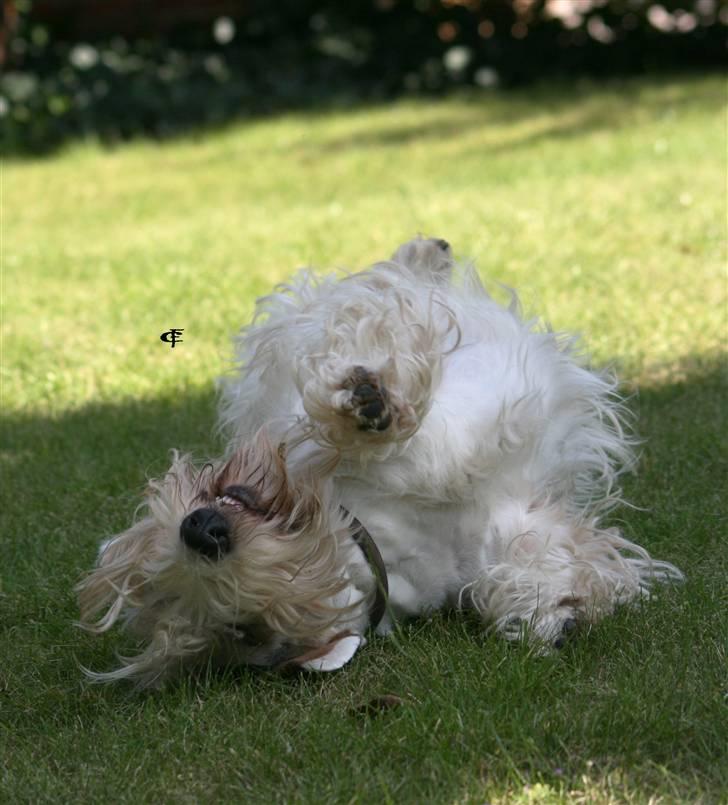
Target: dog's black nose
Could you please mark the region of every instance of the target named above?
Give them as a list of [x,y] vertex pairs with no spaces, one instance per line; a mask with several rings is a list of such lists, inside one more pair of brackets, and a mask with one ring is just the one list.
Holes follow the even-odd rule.
[[180,529],[180,536],[185,545],[210,559],[218,559],[225,555],[230,549],[230,530],[227,522],[222,514],[214,508],[201,508],[194,511],[183,519]]
[[450,248],[450,246],[449,242],[443,239],[436,239],[436,243],[439,248],[443,251],[447,252]]

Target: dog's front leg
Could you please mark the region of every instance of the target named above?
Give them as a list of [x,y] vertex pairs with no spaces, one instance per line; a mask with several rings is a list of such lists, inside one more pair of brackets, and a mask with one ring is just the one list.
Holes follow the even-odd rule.
[[382,268],[347,279],[336,286],[336,297],[313,314],[302,319],[294,349],[295,382],[305,411],[326,442],[343,448],[402,441],[413,435],[430,407],[433,391],[440,382],[443,355],[455,348],[459,339],[459,330],[439,288],[428,288],[387,264]]
[[379,373],[370,370],[363,366],[356,365],[341,382],[341,392],[337,401],[339,414],[346,417],[351,417],[358,431],[381,433],[391,428],[399,412],[391,399],[390,394]]

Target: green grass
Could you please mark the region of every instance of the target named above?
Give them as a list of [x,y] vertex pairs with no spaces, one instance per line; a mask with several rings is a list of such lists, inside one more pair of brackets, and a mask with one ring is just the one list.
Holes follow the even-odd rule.
[[[282,117],[162,145],[139,142],[110,152],[82,143],[49,160],[4,163],[2,170],[3,349],[2,380],[4,425],[0,545],[0,800],[10,802],[391,802],[395,803],[718,802],[728,799],[725,550],[726,383],[721,354],[726,338],[724,81],[704,78],[547,88]],[[241,671],[181,681],[159,692],[85,685],[78,665],[107,669],[127,641],[116,634],[97,640],[75,629],[74,582],[91,565],[98,540],[129,525],[147,475],[165,470],[171,446],[215,455],[213,380],[227,367],[229,336],[250,317],[254,299],[301,264],[359,267],[381,257],[418,231],[448,238],[460,256],[474,257],[484,277],[519,288],[526,306],[562,329],[582,331],[597,363],[618,360],[645,440],[640,472],[628,481],[628,497],[641,508],[618,513],[629,536],[685,570],[689,581],[634,609],[622,611],[556,657],[537,658],[488,634],[474,618],[441,615],[408,625],[391,640],[373,640],[350,667],[332,676],[293,679]],[[369,716],[356,709],[384,692],[402,697],[400,707]],[[184,343],[171,351],[157,336],[170,327],[185,327]]]

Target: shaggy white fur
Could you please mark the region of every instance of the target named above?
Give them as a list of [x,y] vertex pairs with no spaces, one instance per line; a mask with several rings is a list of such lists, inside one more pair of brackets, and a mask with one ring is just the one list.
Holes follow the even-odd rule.
[[[166,480],[151,487],[148,517],[103,547],[97,568],[81,586],[82,620],[102,632],[123,616],[147,642],[144,652],[100,679],[134,676],[148,683],[180,663],[212,657],[261,665],[295,664],[323,670],[343,665],[359,647],[375,585],[374,576],[350,537],[350,512],[365,525],[380,549],[389,576],[389,607],[377,631],[385,633],[396,619],[447,607],[473,607],[507,639],[527,635],[540,646],[560,645],[579,623],[596,621],[620,604],[648,594],[652,582],[682,578],[675,566],[652,560],[645,550],[601,524],[606,513],[621,502],[618,477],[634,460],[615,377],[588,369],[573,340],[520,318],[516,297],[507,310],[488,296],[471,265],[456,266],[446,241],[418,238],[400,247],[390,259],[356,275],[316,277],[308,270],[258,303],[256,319],[238,339],[239,372],[224,383],[221,423],[230,435],[230,461],[198,472],[178,457]],[[197,555],[179,536],[188,516],[202,505],[225,519],[224,549],[212,559]]]

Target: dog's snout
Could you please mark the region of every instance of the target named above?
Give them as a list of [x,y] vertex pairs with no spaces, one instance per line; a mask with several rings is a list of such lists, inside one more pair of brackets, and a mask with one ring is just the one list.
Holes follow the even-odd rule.
[[187,515],[182,522],[180,529],[180,536],[185,545],[210,559],[218,559],[230,551],[230,529],[225,517],[217,510],[213,508],[200,508]]
[[435,242],[438,247],[443,251],[446,252],[450,250],[450,245],[448,241],[443,239],[436,239]]

